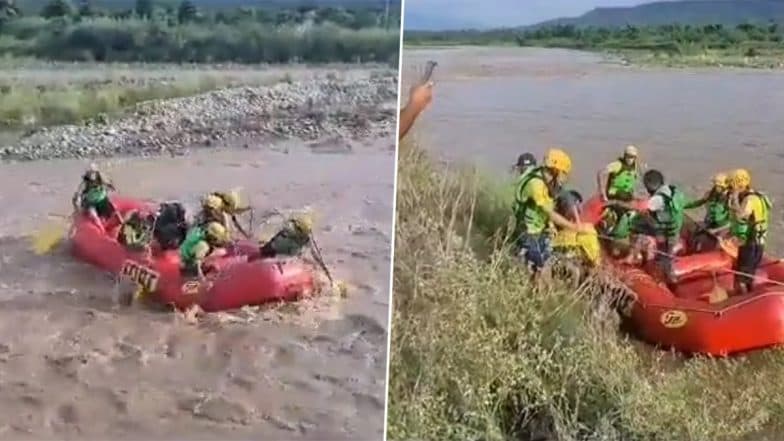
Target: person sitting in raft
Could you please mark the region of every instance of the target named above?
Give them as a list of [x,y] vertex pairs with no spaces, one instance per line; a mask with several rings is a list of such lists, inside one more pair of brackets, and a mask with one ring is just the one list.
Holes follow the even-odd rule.
[[536,167],[537,163],[535,156],[531,153],[527,152],[519,156],[516,163],[513,167],[513,172],[517,174],[517,176],[521,176]]
[[230,237],[228,232],[224,226],[217,222],[210,222],[203,226],[195,226],[190,229],[183,243],[180,247],[181,272],[186,276],[204,278],[206,270],[203,264],[208,257],[225,255],[226,251],[225,248],[230,242]]
[[665,275],[670,282],[674,281],[672,262],[674,255],[679,251],[681,231],[683,226],[685,213],[685,194],[673,184],[666,184],[663,174],[657,170],[648,170],[643,177],[643,184],[650,197],[641,209],[628,202],[613,202],[628,210],[640,210],[637,219],[632,228],[632,232],[639,234],[641,238],[647,237],[656,240],[658,251],[647,246],[647,259],[651,260],[655,257],[650,254],[656,253]]
[[[150,238],[149,232],[153,225],[148,225],[139,212],[134,209],[127,217],[123,223],[118,236],[118,241],[132,251],[142,251],[149,250]],[[148,222],[153,219],[147,219]]]
[[205,225],[210,222],[218,222],[224,226],[229,232],[232,225],[247,238],[251,237],[241,226],[236,216],[245,212],[249,211],[252,207],[241,207],[239,193],[232,191],[230,192],[213,192],[207,195],[202,199],[201,210],[197,216],[195,222],[196,225]]
[[289,257],[298,257],[306,247],[311,244],[311,238],[313,225],[313,221],[310,216],[302,215],[291,217],[284,225],[283,228],[261,246],[260,251],[260,258]]
[[543,165],[535,168],[525,175],[518,184],[515,194],[515,203],[514,210],[517,223],[518,241],[517,239],[518,254],[536,274],[542,269],[551,256],[551,233],[550,224],[565,230],[573,230],[579,232],[587,232],[593,230],[592,226],[568,220],[563,216],[556,212],[554,198],[559,192],[562,185],[567,179],[572,166],[570,157],[562,150],[555,148],[548,150],[544,158]]
[[160,204],[156,216],[153,229],[153,236],[163,250],[170,250],[177,249],[184,240],[188,230],[188,224],[186,218],[186,211],[182,204],[178,202],[165,202]]
[[630,201],[634,198],[634,192],[636,187],[639,170],[638,153],[637,147],[630,145],[626,147],[622,156],[609,164],[597,174],[597,183],[599,193],[603,201],[613,200]]
[[[573,258],[590,266],[595,267],[599,265],[601,260],[601,249],[597,234],[579,233],[573,230],[557,230],[555,237],[553,239],[553,250],[567,257]],[[574,223],[580,223],[581,205],[583,201],[581,194],[575,190],[563,190],[558,196],[555,203],[557,212],[565,218]]]
[[570,221],[579,223],[580,221],[581,208],[583,201],[582,195],[578,191],[562,189],[556,198],[555,204],[557,212]]
[[87,171],[83,174],[82,179],[72,199],[72,204],[75,210],[79,211],[85,214],[104,232],[106,228],[104,222],[115,216],[122,223],[122,218],[116,211],[109,198],[109,192],[115,190],[114,186],[106,176],[100,172],[95,164],[91,164]]
[[735,294],[744,294],[751,291],[755,274],[762,260],[769,223],[772,204],[769,198],[764,194],[755,190],[751,186],[751,175],[745,168],[734,171],[730,179],[731,192],[729,205],[731,212],[730,235],[740,244],[735,265],[734,290]]
[[642,258],[640,252],[644,247],[644,243],[640,243],[632,233],[632,229],[638,212],[624,209],[615,205],[608,205],[603,210],[598,226],[599,232],[603,237],[603,241],[608,252],[612,257],[619,259],[623,258],[625,263],[630,264],[636,264],[641,262]]
[[694,250],[698,252],[705,248],[706,243],[716,245],[716,236],[729,227],[731,218],[730,213],[729,201],[730,197],[729,178],[726,173],[717,173],[712,179],[712,187],[700,198],[685,205],[686,210],[698,208],[707,205],[705,216],[698,232],[696,232],[692,241]]

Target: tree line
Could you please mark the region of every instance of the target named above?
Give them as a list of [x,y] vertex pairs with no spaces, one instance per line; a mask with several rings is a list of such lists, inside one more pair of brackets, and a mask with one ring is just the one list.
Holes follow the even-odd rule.
[[34,15],[24,14],[15,0],[0,0],[0,52],[13,55],[59,60],[103,61],[196,62],[397,62],[400,12],[379,7],[350,9],[333,7],[261,8],[244,7],[225,10],[200,10],[191,0],[136,0],[132,7],[124,10],[109,10],[97,7],[89,0],[50,0]]
[[469,30],[457,31],[407,31],[405,37],[407,43],[416,44],[472,44],[476,45],[509,44],[524,46],[558,47],[580,49],[599,49],[644,50],[659,51],[667,53],[688,53],[703,50],[742,50],[746,56],[755,56],[766,50],[784,48],[784,34],[780,25],[774,22],[768,23],[746,23],[733,26],[726,26],[721,24],[697,25],[628,26],[615,28],[589,27],[579,27],[572,25],[556,25],[523,30],[517,29],[503,29],[484,31]]

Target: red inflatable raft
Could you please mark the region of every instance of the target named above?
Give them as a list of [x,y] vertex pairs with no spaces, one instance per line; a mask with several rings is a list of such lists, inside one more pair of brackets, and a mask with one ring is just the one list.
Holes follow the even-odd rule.
[[[745,295],[732,295],[734,258],[719,248],[697,254],[685,254],[675,257],[673,266],[677,282],[669,285],[654,262],[643,267],[626,265],[605,255],[605,260],[621,282],[631,291],[630,302],[621,308],[632,328],[643,340],[687,353],[700,353],[722,356],[734,353],[784,344],[784,261],[765,257],[757,272],[752,292]],[[599,221],[604,204],[598,197],[586,201],[583,208],[584,220],[595,224]],[[730,295],[724,300],[712,304],[709,295],[718,285]]]
[[[291,300],[311,295],[314,291],[314,275],[311,267],[303,262],[294,260],[257,259],[259,251],[257,243],[237,243],[227,255],[209,261],[217,270],[209,273],[204,281],[183,277],[180,273],[180,262],[178,250],[161,251],[154,245],[151,259],[146,253],[130,251],[116,240],[119,227],[118,222],[108,222],[106,234],[87,217],[80,216],[75,219],[69,234],[72,253],[78,258],[110,272],[117,274],[143,287],[156,301],[183,309],[198,303],[204,311],[215,311],[231,309],[273,301]],[[147,214],[156,209],[156,205],[129,198],[113,197],[112,201],[119,213],[126,213],[133,209]]]

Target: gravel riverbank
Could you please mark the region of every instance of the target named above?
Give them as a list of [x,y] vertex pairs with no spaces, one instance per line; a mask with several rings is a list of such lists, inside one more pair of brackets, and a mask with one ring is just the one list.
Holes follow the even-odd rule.
[[0,159],[18,161],[65,158],[109,157],[119,155],[128,156],[177,155],[186,153],[192,147],[210,147],[220,145],[226,139],[253,136],[281,139],[297,138],[309,140],[331,136],[353,139],[390,136],[394,131],[397,84],[397,73],[392,69],[384,71],[370,71],[362,75],[329,74],[299,81],[285,81],[271,86],[241,87],[218,90],[190,97],[141,103],[116,118],[97,118],[81,124],[39,129],[28,133],[11,145],[0,146]]

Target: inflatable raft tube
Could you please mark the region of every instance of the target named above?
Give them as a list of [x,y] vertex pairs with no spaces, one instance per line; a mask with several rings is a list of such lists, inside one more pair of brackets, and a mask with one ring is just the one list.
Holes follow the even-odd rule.
[[[106,234],[86,216],[78,216],[72,225],[69,235],[71,252],[77,258],[121,277],[143,287],[155,301],[182,309],[198,304],[205,311],[219,311],[239,308],[246,305],[256,305],[276,301],[289,301],[312,295],[314,291],[314,272],[312,267],[299,260],[258,259],[258,245],[251,243],[237,243],[226,256],[214,259],[209,262],[216,270],[209,273],[204,281],[181,275],[179,254],[177,250],[161,250],[154,243],[151,257],[143,253],[131,251],[116,240],[120,226],[117,221],[107,222]],[[130,198],[112,197],[112,201],[117,210],[124,214],[134,209],[147,214],[156,209],[158,205]]]
[[[721,249],[717,249],[690,255],[688,250],[674,259],[673,267],[676,277],[675,283],[668,283],[655,263],[639,266],[628,266],[604,254],[604,264],[629,291],[621,310],[633,331],[642,339],[650,343],[684,352],[724,356],[784,344],[784,264],[783,260],[766,257],[755,275],[752,292],[744,295],[732,295],[735,274],[732,270],[735,259]],[[585,221],[598,223],[603,204],[597,196],[586,202],[583,213]]]

